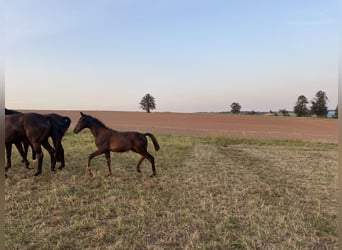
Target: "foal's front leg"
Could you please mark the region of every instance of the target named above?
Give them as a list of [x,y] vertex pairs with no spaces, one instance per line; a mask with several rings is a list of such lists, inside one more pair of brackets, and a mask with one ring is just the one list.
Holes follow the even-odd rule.
[[90,162],[92,159],[93,158],[96,156],[100,155],[100,154],[104,153],[103,150],[96,150],[95,152],[91,153],[88,157],[87,165],[86,167],[86,171],[91,178],[93,175],[90,168]]

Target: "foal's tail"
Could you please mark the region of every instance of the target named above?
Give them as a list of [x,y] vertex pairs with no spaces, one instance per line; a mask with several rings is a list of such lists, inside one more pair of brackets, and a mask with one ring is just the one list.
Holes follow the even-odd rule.
[[149,133],[145,133],[144,136],[149,136],[151,139],[153,143],[155,149],[157,152],[160,148],[160,147],[157,140],[153,134]]

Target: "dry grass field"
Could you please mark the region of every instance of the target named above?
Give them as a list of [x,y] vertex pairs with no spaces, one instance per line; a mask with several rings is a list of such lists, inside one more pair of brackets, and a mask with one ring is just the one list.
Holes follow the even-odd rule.
[[[98,112],[97,116],[110,127],[126,130],[136,130],[155,133],[162,149],[155,153],[151,146],[150,151],[156,158],[157,178],[149,178],[151,167],[148,162],[143,162],[141,174],[137,173],[134,167],[140,157],[134,153],[111,153],[113,177],[106,177],[105,156],[94,158],[92,165],[94,178],[85,177],[85,166],[88,154],[95,149],[92,135],[86,130],[75,136],[70,130],[63,139],[66,157],[66,168],[52,173],[46,151],[42,176],[33,177],[34,171],[27,170],[21,162],[18,153],[14,150],[13,165],[5,182],[5,209],[6,213],[5,230],[6,249],[337,249],[337,146],[333,131],[316,131],[316,136],[309,139],[302,133],[300,138],[278,138],[272,136],[261,139],[243,137],[239,138],[210,132],[219,129],[202,130],[205,126],[199,121],[192,121],[194,128],[189,127],[187,131],[177,131],[173,115],[185,118],[180,114],[138,114],[149,119],[132,118],[136,113],[124,112],[128,118],[106,122],[116,115],[109,116],[108,112]],[[334,123],[326,120],[308,119],[319,130]],[[275,121],[301,123],[303,119],[283,118]],[[72,129],[78,118],[77,112],[68,112],[73,121]],[[149,127],[152,115],[158,116],[154,126]],[[259,117],[267,120],[270,128],[275,128],[269,121],[275,117]],[[223,127],[230,123],[222,118]],[[245,128],[245,136],[250,132]],[[297,127],[298,134],[303,132]],[[205,115],[206,119],[212,115]]]

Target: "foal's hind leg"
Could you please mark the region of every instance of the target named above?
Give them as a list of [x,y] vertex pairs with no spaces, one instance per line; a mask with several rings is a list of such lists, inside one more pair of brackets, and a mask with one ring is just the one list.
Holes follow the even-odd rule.
[[140,165],[145,158],[146,158],[151,162],[152,168],[152,175],[150,177],[156,176],[156,172],[155,165],[154,157],[146,151],[139,154],[143,155],[142,156],[142,158],[140,160],[137,165],[137,171],[140,172]]
[[142,161],[147,157],[143,156],[142,157],[137,164],[137,167],[136,165],[137,172],[141,173],[140,166],[142,162]]
[[153,172],[151,176],[150,177],[156,176],[156,172],[155,165],[154,157],[150,154],[147,152],[147,156],[146,158],[151,162],[152,168],[152,172]]

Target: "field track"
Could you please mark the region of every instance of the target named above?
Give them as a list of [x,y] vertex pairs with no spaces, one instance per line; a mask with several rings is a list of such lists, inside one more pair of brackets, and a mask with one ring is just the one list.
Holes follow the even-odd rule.
[[[108,111],[82,111],[85,113],[93,116],[101,120],[109,127],[118,130],[133,130],[143,132],[149,132],[163,134],[179,135],[198,136],[224,136],[236,138],[275,139],[284,139],[336,143],[338,142],[338,123],[337,119],[300,118],[294,117],[274,117],[259,115],[241,115],[185,113],[160,113],[130,112]],[[53,112],[68,116],[73,120],[69,129],[73,129],[80,116],[79,111],[54,111],[41,110],[33,112],[44,113],[49,113]]]

